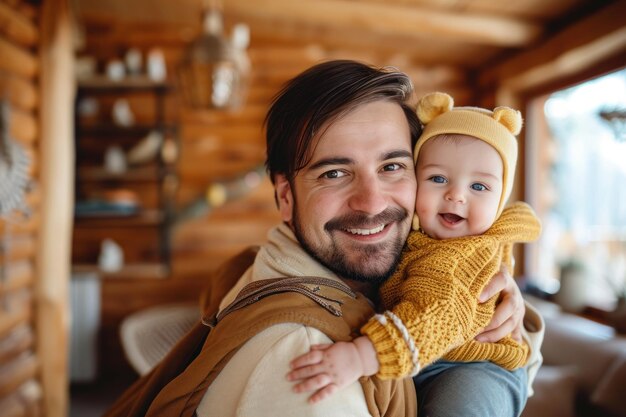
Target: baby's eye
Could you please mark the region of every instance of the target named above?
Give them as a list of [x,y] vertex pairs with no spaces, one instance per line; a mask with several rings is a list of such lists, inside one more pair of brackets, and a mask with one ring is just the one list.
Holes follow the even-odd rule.
[[475,183],[471,185],[471,189],[477,191],[485,191],[489,189],[484,185],[479,183]]
[[435,183],[442,184],[447,182],[446,178],[440,175],[435,175],[431,177],[430,176],[429,180]]
[[345,173],[339,170],[332,170],[325,172],[319,177],[322,178],[329,179],[333,179],[340,178],[346,175]]

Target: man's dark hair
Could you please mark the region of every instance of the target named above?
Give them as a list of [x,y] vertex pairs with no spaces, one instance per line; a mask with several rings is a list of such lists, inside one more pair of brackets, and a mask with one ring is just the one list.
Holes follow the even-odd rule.
[[412,143],[416,141],[421,131],[421,127],[414,110],[409,106],[408,101],[413,91],[411,82],[407,75],[401,72],[387,68],[375,68],[358,62],[345,60],[335,60],[316,65],[305,71],[287,83],[274,99],[265,120],[267,149],[266,169],[273,183],[276,174],[284,174],[289,182],[309,162],[313,152],[313,139],[325,123],[332,121],[363,104],[379,100],[386,100],[397,103],[401,106],[405,114],[410,128]]

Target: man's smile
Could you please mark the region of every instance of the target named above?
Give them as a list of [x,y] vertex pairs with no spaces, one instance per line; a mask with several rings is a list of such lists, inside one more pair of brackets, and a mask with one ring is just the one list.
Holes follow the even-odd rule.
[[384,224],[380,224],[382,225],[372,228],[367,228],[369,229],[361,228],[352,228],[344,229],[346,232],[357,235],[365,235],[363,236],[371,235],[379,233],[384,229],[386,225]]

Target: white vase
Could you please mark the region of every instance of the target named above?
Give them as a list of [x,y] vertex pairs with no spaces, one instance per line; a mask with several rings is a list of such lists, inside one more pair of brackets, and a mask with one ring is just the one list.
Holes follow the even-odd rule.
[[584,265],[577,263],[568,263],[561,268],[560,286],[559,290],[555,295],[555,301],[566,311],[576,313],[581,312],[587,305],[587,296],[588,272]]

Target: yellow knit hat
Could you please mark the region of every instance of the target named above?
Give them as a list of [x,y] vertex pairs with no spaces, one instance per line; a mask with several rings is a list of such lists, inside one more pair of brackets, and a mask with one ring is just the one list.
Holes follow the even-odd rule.
[[[522,123],[522,117],[519,111],[506,107],[496,107],[493,111],[476,107],[454,107],[454,102],[452,97],[446,93],[436,92],[427,95],[420,99],[417,106],[417,116],[424,126],[424,129],[414,148],[414,158],[416,162],[421,148],[427,141],[436,136],[444,134],[457,134],[470,136],[482,140],[497,150],[501,157],[503,164],[503,187],[497,214],[497,218],[501,214],[505,204],[509,197],[512,189],[518,153],[516,136],[521,131]],[[418,228],[418,219],[414,217],[414,229]]]

